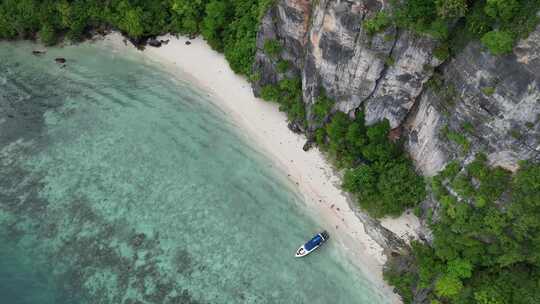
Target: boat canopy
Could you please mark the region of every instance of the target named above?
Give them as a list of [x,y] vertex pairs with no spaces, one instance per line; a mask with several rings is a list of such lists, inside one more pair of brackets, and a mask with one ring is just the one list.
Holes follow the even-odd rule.
[[322,243],[323,240],[321,236],[318,234],[305,244],[304,247],[307,251],[309,251],[311,250]]

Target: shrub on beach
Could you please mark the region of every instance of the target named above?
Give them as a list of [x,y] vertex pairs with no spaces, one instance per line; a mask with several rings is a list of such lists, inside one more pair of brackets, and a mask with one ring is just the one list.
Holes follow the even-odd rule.
[[285,78],[274,85],[267,85],[262,88],[261,93],[261,98],[265,100],[275,102],[279,104],[279,109],[287,114],[289,121],[298,125],[298,126],[305,127],[306,122],[305,117],[305,109],[302,97],[302,86],[300,78]]
[[375,217],[392,216],[399,216],[405,209],[413,207],[423,200],[426,194],[424,181],[414,170],[412,163],[401,149],[398,143],[391,142],[388,138],[390,127],[387,119],[366,128],[363,113],[358,113],[353,121],[347,115],[341,112],[336,112],[327,125],[322,128],[324,132],[316,131],[317,141],[336,163],[338,167],[346,169],[343,182],[343,188],[356,195],[359,205],[371,215]]

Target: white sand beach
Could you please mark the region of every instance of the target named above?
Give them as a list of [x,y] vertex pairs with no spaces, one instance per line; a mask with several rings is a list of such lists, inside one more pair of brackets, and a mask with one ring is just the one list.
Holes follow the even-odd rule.
[[[187,76],[211,95],[217,106],[229,114],[234,122],[260,150],[274,160],[276,165],[287,174],[303,196],[309,210],[318,221],[332,236],[333,241],[344,248],[344,252],[356,263],[381,292],[389,294],[393,303],[400,303],[399,297],[393,294],[392,289],[382,280],[382,267],[386,259],[380,246],[365,232],[362,222],[356,217],[340,187],[340,180],[322,154],[315,147],[306,153],[302,148],[306,140],[304,136],[295,134],[288,129],[286,115],[278,111],[278,106],[254,97],[251,87],[248,81],[231,70],[223,55],[213,51],[201,38],[191,39],[183,37],[163,36],[158,39],[170,39],[169,43],[159,48],[148,47],[142,52],[151,60],[157,61],[172,72]],[[396,219],[385,219],[383,225],[401,235],[413,235],[419,224],[416,217],[409,215]],[[126,47],[133,48],[130,44],[126,45],[119,34],[114,33],[105,37],[105,43],[111,43],[119,51]],[[190,45],[184,44],[187,40],[191,41]]]

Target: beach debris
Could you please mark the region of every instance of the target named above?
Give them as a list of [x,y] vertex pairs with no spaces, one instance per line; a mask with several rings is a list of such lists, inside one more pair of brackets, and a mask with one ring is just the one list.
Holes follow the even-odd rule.
[[42,55],[46,53],[46,51],[38,50],[33,50],[32,53],[33,55],[38,56]]
[[161,41],[158,40],[154,38],[151,38],[147,41],[148,45],[149,45],[153,47],[161,47],[162,44]]
[[61,64],[67,63],[66,62],[67,60],[66,59],[62,57],[57,57],[59,58],[55,58],[55,62]]
[[190,42],[189,40],[184,43],[187,45],[191,45],[191,40]]
[[338,207],[335,209],[338,211],[340,211],[340,208]]
[[333,209],[335,205],[336,204],[331,204],[330,208]]

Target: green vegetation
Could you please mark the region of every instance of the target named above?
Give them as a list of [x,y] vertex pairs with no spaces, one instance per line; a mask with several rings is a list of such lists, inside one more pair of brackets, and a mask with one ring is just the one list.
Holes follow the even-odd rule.
[[516,129],[513,129],[509,132],[510,134],[513,138],[518,140],[522,138],[523,136],[520,131]]
[[276,65],[276,68],[279,73],[284,73],[288,71],[291,65],[292,64],[288,61],[284,60],[279,60]]
[[[526,162],[521,162],[519,171],[514,175],[500,167],[492,168],[488,167],[485,155],[479,154],[474,161],[462,169],[457,163],[451,163],[440,174],[433,178],[432,189],[441,206],[437,220],[430,227],[434,234],[433,248],[417,243],[413,244],[412,248],[415,272],[403,274],[391,267],[385,276],[402,294],[405,303],[411,303],[413,289],[418,288],[428,289],[430,300],[448,304],[475,303],[514,303],[518,304],[533,303],[540,303],[540,234],[540,165]],[[450,189],[460,197],[456,197],[451,194]]]
[[224,53],[232,68],[235,72],[246,75],[250,73],[256,49],[255,42],[260,18],[272,3],[272,0],[196,0],[139,1],[135,0],[115,0],[105,1],[89,0],[61,1],[45,0],[5,0],[0,3],[0,39],[32,38],[38,37],[46,44],[54,44],[64,37],[75,42],[83,40],[92,29],[101,30],[111,28],[118,29],[135,42],[141,42],[146,38],[166,33],[201,34],[213,48]]
[[441,134],[447,138],[449,140],[457,144],[462,148],[462,152],[466,154],[467,153],[469,152],[470,148],[470,142],[465,135],[465,134],[458,132],[450,130],[446,125],[441,131]]
[[395,59],[391,55],[389,56],[385,59],[385,66],[390,67],[388,66],[393,66],[395,63]]
[[280,42],[274,39],[270,39],[272,40],[266,40],[263,47],[266,54],[273,58],[277,58],[280,54],[283,48]]
[[438,47],[434,49],[434,56],[438,59],[442,61],[443,61],[449,58],[450,56],[450,49],[447,44],[443,44]]
[[321,124],[324,122],[324,121],[329,115],[334,103],[332,100],[327,97],[325,92],[324,91],[320,93],[320,95],[316,98],[316,102],[313,104],[312,111],[313,117],[316,123]]
[[305,111],[302,95],[302,87],[300,78],[287,79],[287,78],[282,80],[276,85],[268,85],[262,88],[261,96],[264,100],[276,102],[280,105],[279,110],[287,113],[289,121],[306,128]]
[[473,134],[474,130],[474,127],[472,123],[468,122],[464,122],[461,126],[462,129],[469,134]]
[[374,35],[374,34],[382,31],[388,27],[392,22],[392,20],[388,13],[381,11],[376,14],[373,18],[363,21],[363,27],[369,35]]
[[493,87],[489,87],[489,86],[487,87],[483,87],[481,90],[485,95],[490,96],[495,93],[495,88]]
[[437,10],[437,14],[442,18],[457,18],[465,16],[468,9],[468,5],[466,0],[436,0],[435,2]]
[[[479,39],[495,55],[509,53],[518,39],[526,37],[535,27],[539,20],[537,13],[540,8],[540,0],[475,0],[471,1],[463,0],[406,0],[396,11],[392,17],[398,26],[408,28],[420,33],[424,33],[441,40],[444,44],[462,47],[465,41],[462,40]],[[439,58],[446,58],[445,53],[442,49],[437,52]],[[377,22],[371,27],[376,29]],[[453,46],[450,50],[457,50]]]
[[411,288],[416,282],[416,277],[414,273],[410,272],[402,272],[398,271],[395,267],[391,266],[391,267],[386,268],[383,274],[384,276],[384,280],[394,287],[399,293],[404,303],[412,303],[414,297],[413,294],[413,288]]
[[427,85],[436,92],[439,96],[441,100],[443,105],[448,108],[454,107],[459,96],[458,91],[452,83],[447,83],[441,74],[435,72],[429,81],[428,81]]
[[493,54],[498,55],[509,53],[511,53],[514,42],[514,38],[511,32],[505,31],[494,30],[487,33],[483,36],[481,40],[484,45],[488,47]]
[[338,167],[346,169],[343,185],[345,190],[355,194],[361,207],[375,217],[381,217],[387,215],[396,216],[401,214],[405,209],[413,207],[425,198],[425,187],[423,179],[416,174],[409,159],[405,155],[398,144],[388,140],[388,134],[390,130],[390,123],[386,120],[367,127],[366,128],[363,113],[358,113],[353,121],[347,115],[341,112],[335,112],[328,124],[318,129],[315,135],[317,144],[335,160]]

